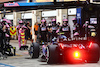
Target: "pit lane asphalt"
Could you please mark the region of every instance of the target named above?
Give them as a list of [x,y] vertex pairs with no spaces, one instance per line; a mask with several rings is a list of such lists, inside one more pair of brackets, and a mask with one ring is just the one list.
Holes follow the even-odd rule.
[[[72,64],[57,64],[49,65],[45,62],[41,62],[38,57],[38,59],[30,59],[30,55],[29,57],[28,52],[27,50],[23,51],[20,51],[18,47],[18,41],[16,40],[11,40],[11,43],[10,44],[14,46],[15,48],[16,46],[16,50],[17,56],[8,57],[6,60],[0,60],[0,64],[1,63],[13,66],[18,67],[100,67],[100,61],[97,63],[86,63]],[[31,44],[30,40],[29,42],[28,40],[28,46]],[[4,66],[0,66],[1,67],[2,67]]]

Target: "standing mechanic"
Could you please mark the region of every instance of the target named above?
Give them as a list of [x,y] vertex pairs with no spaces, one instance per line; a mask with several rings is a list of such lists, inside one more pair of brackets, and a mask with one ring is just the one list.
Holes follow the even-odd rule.
[[37,40],[38,30],[39,26],[37,21],[34,26],[34,31],[35,37],[34,41],[35,39],[35,43]]
[[41,23],[39,31],[41,39],[44,43],[43,47],[42,45],[43,55],[40,57],[43,58],[45,59],[46,57],[45,58],[46,52],[46,47],[47,43],[46,45],[48,34],[48,30],[46,24],[46,20],[41,20],[42,23]]
[[8,46],[10,42],[10,37],[11,37],[10,33],[11,21],[9,20],[7,20],[8,25],[7,23],[6,28],[6,39]]
[[88,35],[88,31],[89,21],[86,21],[83,25],[83,29],[84,33],[83,31],[85,37],[89,36]]
[[46,20],[41,20],[42,23],[41,24],[39,29],[39,33],[42,41],[45,42],[47,42],[48,30],[46,24]]
[[[20,22],[19,20],[19,25],[16,27],[18,31],[18,36],[19,48],[21,51],[21,34],[23,31],[24,33],[27,28],[24,24],[22,20]],[[25,46],[25,44],[22,45]]]
[[[9,29],[10,25],[8,24],[12,23],[8,20],[6,19],[3,19],[0,24],[0,50],[1,48],[0,53],[1,51],[4,56],[6,50],[8,49],[6,48],[10,48],[6,46],[9,45],[10,37],[10,32],[9,34],[10,30]],[[8,39],[8,43],[7,41]],[[8,51],[10,51],[9,49]]]
[[51,33],[51,41],[55,36],[57,39],[57,33],[56,32],[58,29],[58,25],[56,23],[56,19],[53,19],[52,21],[52,25],[50,29]]
[[33,42],[31,34],[31,29],[30,22],[28,20],[27,23],[24,25],[28,28],[25,30],[25,46],[27,44],[27,40],[30,39],[33,44]]
[[68,19],[64,19],[63,22],[63,24],[60,29],[61,30],[59,31],[64,33],[62,34],[68,38],[70,37],[70,27],[68,23]]
[[1,18],[0,25],[0,51],[4,56],[4,51],[3,53],[4,47],[3,49],[4,45],[4,42],[3,42],[5,38],[5,32],[4,32],[6,29],[6,25],[4,20],[3,22]]
[[50,21],[47,26],[48,30],[48,42],[50,42],[51,32],[50,28],[52,27],[52,23]]
[[8,26],[9,28],[9,25],[7,23],[8,20],[7,19],[3,19],[2,24],[3,28],[4,26],[3,31],[3,35],[4,39],[3,37],[4,43],[5,45],[6,43],[6,34],[7,30],[6,30]]
[[80,28],[79,30],[80,26],[77,22],[76,18],[73,18],[72,20],[74,25],[73,26],[73,37],[81,36],[80,35]]

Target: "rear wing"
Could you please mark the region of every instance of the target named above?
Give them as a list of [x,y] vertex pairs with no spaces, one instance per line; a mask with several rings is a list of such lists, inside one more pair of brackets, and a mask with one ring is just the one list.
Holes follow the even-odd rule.
[[67,38],[59,41],[59,43],[64,43],[67,44],[65,43],[70,44],[77,44],[88,43],[89,41],[87,37],[76,37],[72,38]]

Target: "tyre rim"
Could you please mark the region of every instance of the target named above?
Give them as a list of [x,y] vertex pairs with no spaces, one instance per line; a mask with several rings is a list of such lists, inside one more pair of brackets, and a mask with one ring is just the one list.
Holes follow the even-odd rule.
[[33,54],[33,47],[31,47],[31,54],[30,54],[32,58]]
[[31,53],[31,59],[33,57],[33,53]]
[[47,46],[47,63],[49,60],[49,48]]

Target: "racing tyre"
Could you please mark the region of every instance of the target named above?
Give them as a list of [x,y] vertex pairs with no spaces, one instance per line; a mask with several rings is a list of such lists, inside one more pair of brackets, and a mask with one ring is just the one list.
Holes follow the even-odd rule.
[[47,63],[50,64],[54,64],[58,62],[59,60],[58,61],[59,57],[59,53],[57,49],[57,45],[48,45],[47,50]]
[[93,43],[91,47],[90,46],[87,58],[87,62],[90,63],[97,63],[99,61],[99,57],[100,56],[99,52],[100,54],[99,50],[100,52],[99,45],[95,43]]
[[40,51],[39,44],[37,43],[33,43],[30,48],[29,53],[32,59],[33,58],[38,58],[39,56]]

